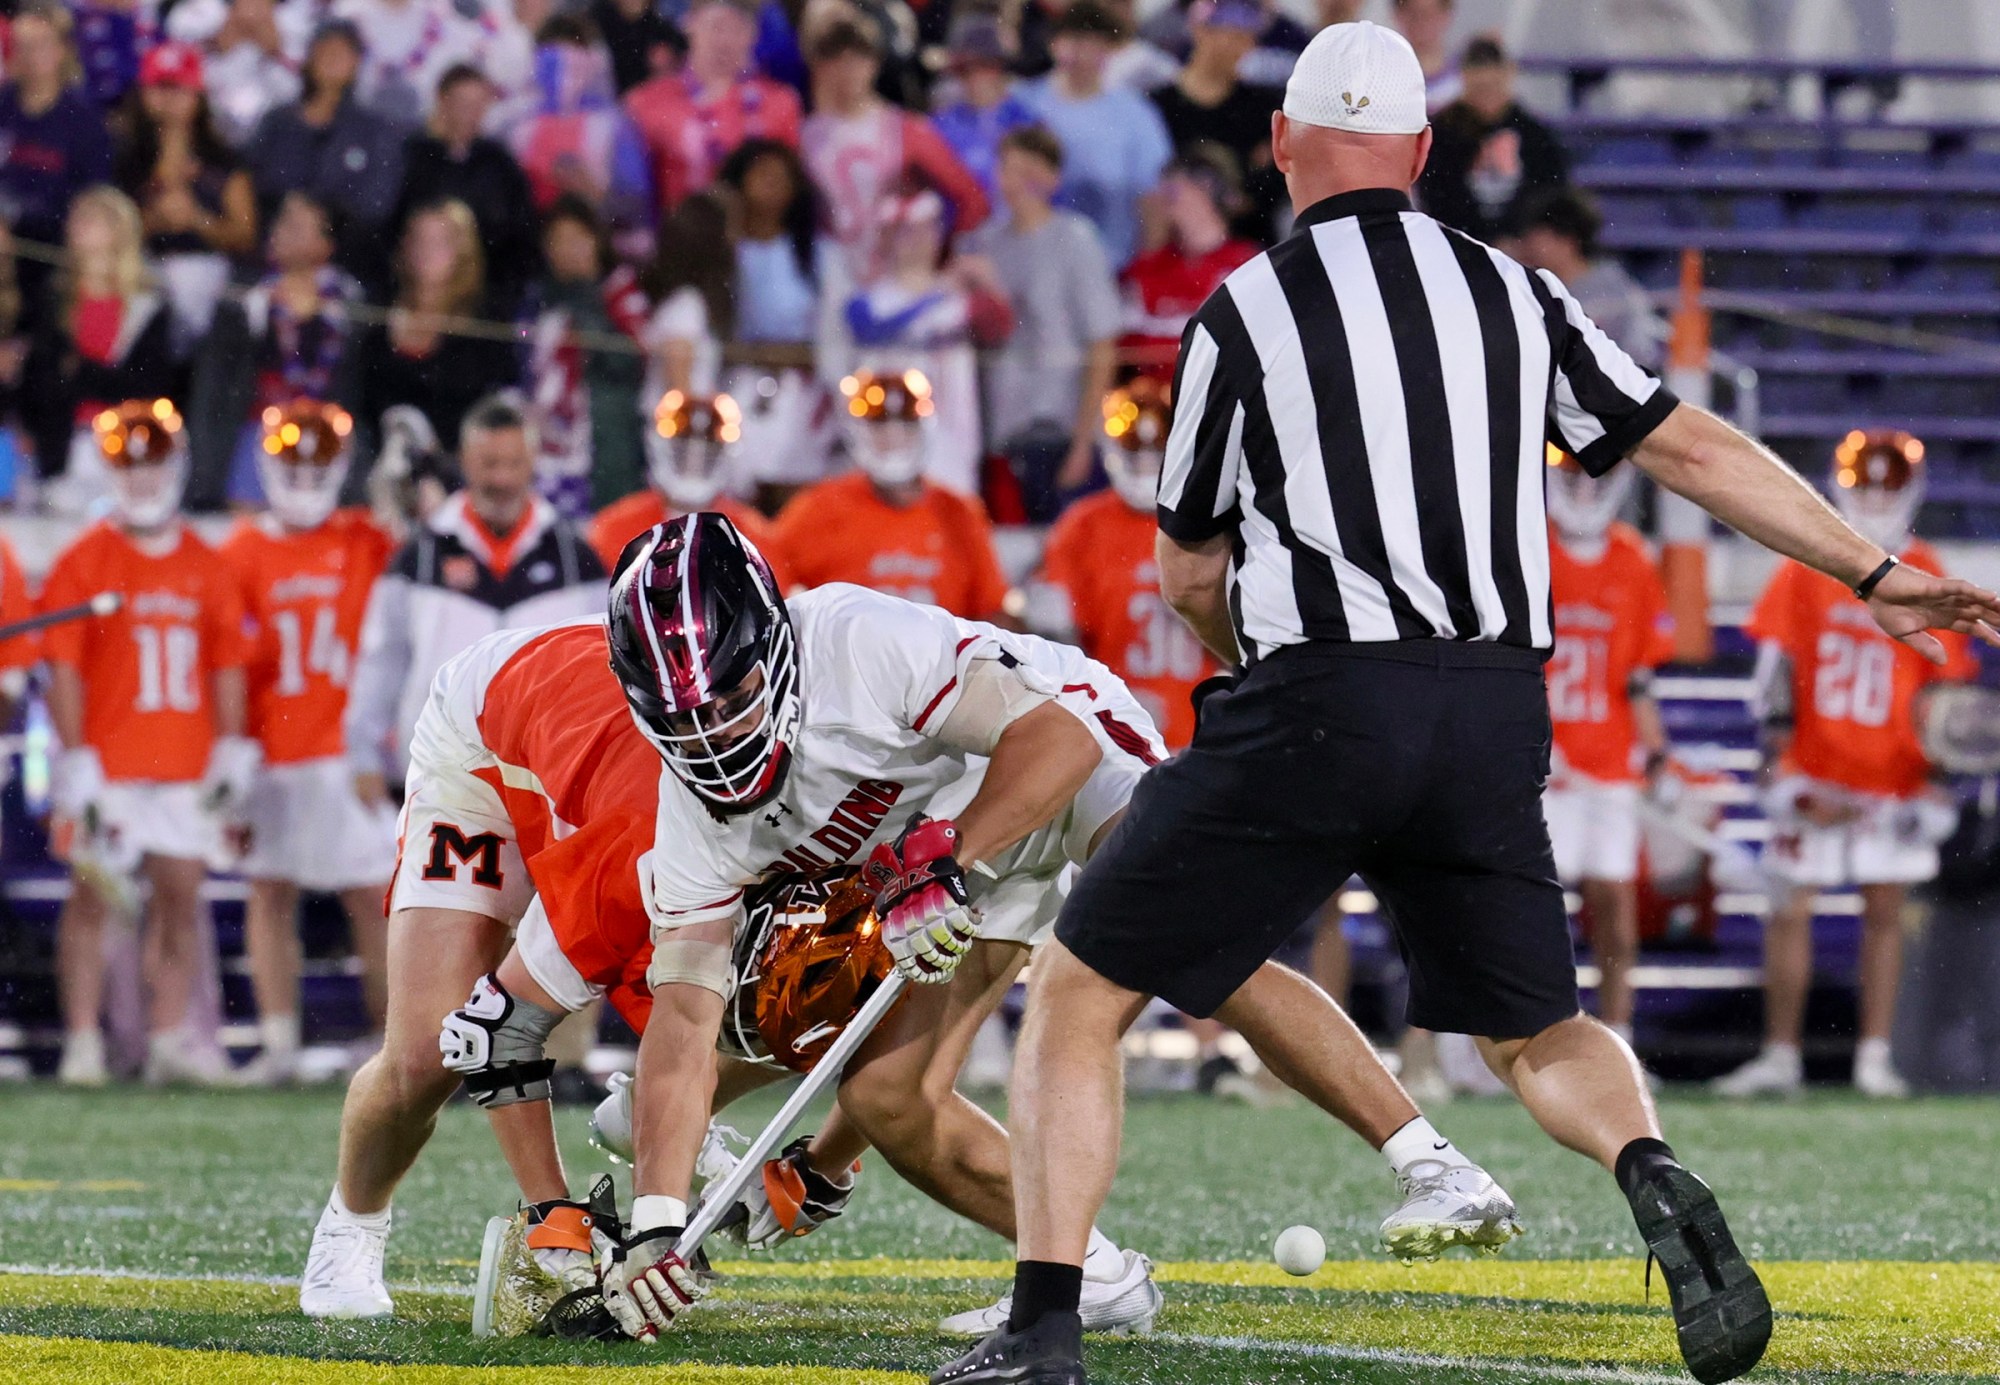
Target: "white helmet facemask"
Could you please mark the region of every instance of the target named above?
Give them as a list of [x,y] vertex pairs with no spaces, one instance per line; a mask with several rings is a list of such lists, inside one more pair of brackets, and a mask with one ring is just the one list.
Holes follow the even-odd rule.
[[707,509],[725,489],[728,476],[728,458],[724,446],[710,438],[689,436],[664,437],[655,428],[645,431],[649,480],[673,508],[685,513]]
[[1135,510],[1151,514],[1156,506],[1159,481],[1163,465],[1163,452],[1151,448],[1129,449],[1113,444],[1103,449],[1105,470],[1112,489],[1126,504]]
[[876,483],[887,486],[902,486],[914,483],[925,474],[928,421],[847,419],[845,421],[849,451],[856,465]]
[[344,457],[331,463],[321,465],[283,461],[260,450],[257,459],[260,478],[272,512],[286,528],[302,531],[316,529],[330,517],[338,505],[339,495],[348,473],[349,463]]
[[116,516],[123,525],[136,530],[149,530],[164,527],[178,515],[189,472],[188,454],[184,448],[177,448],[168,460],[158,463],[141,463],[112,468],[111,478]]
[[1916,517],[1924,498],[1925,483],[1919,470],[1901,488],[1891,489],[1878,485],[1843,487],[1836,484],[1832,487],[1834,503],[1843,518],[1866,539],[1892,554],[1899,554],[1911,541]]
[[1616,465],[1601,477],[1591,477],[1576,465],[1567,465],[1550,469],[1547,496],[1548,515],[1565,543],[1587,551],[1601,548],[1610,525],[1617,520],[1631,494],[1638,473],[1629,465]]

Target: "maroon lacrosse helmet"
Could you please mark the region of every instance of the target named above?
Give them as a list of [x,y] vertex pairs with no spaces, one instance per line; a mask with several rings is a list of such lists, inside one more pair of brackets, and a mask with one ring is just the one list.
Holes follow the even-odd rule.
[[671,519],[634,539],[621,556],[610,596],[608,629],[611,663],[636,722],[676,777],[715,811],[730,814],[749,812],[769,801],[782,788],[802,717],[794,631],[770,567],[759,551],[721,514],[706,511]]

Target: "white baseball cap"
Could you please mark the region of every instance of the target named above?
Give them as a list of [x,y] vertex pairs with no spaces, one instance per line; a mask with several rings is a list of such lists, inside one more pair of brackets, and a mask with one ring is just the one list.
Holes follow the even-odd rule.
[[1428,126],[1426,82],[1419,60],[1407,40],[1394,31],[1365,20],[1328,26],[1315,35],[1297,61],[1287,85],[1283,109],[1287,118],[1308,125],[1356,133],[1406,135],[1419,133]]

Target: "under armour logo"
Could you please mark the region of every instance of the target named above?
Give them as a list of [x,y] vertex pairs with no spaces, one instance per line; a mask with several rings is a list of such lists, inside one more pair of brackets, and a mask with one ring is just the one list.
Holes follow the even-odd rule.
[[790,815],[791,811],[787,805],[781,803],[776,806],[775,810],[764,815],[767,824],[774,828],[779,827],[783,817]]
[[1346,107],[1346,113],[1351,116],[1358,115],[1362,109],[1370,105],[1370,99],[1364,95],[1358,101],[1348,92],[1342,92],[1341,98]]

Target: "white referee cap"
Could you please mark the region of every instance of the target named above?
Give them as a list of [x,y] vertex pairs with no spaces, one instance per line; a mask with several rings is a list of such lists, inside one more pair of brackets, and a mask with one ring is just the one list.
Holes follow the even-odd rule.
[[1319,31],[1299,57],[1287,85],[1283,109],[1287,118],[1308,125],[1363,134],[1407,135],[1421,132],[1428,124],[1425,76],[1413,48],[1401,35],[1367,20],[1332,25]]

